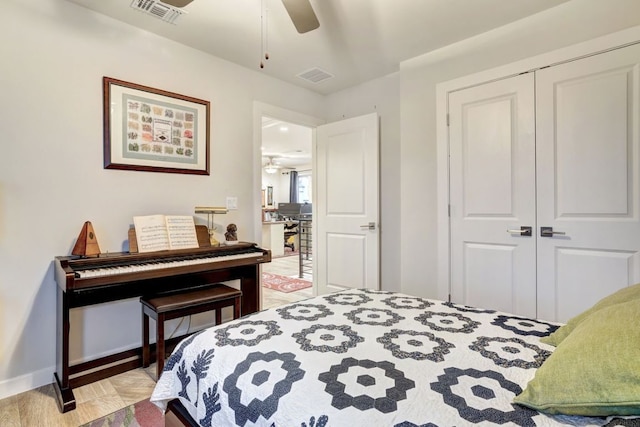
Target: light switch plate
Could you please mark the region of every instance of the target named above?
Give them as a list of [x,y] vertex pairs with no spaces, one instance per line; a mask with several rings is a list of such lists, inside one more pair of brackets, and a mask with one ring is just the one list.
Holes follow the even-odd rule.
[[236,210],[238,209],[237,204],[238,202],[237,197],[227,196],[226,199],[226,206],[228,210]]

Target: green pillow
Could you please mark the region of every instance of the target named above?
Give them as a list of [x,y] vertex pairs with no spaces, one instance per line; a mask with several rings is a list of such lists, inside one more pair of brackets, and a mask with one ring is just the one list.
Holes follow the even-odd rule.
[[640,415],[640,299],[600,309],[581,322],[569,336],[562,342],[537,371],[523,392],[515,398],[514,402],[546,413],[588,416],[633,415]]
[[541,339],[543,343],[555,346],[557,346],[583,321],[591,314],[603,308],[613,305],[633,300],[640,299],[640,284],[636,284],[622,289],[604,298],[595,304],[594,306],[569,320],[566,325],[564,325],[548,336]]

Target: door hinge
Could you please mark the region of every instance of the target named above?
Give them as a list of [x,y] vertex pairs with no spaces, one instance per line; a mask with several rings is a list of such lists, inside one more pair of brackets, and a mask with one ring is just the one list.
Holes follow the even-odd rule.
[[451,206],[449,203],[448,208],[448,217],[451,217]]
[[451,294],[449,294],[448,297],[448,302],[451,303]]
[[450,124],[450,116],[448,112],[446,115],[446,123],[448,127]]

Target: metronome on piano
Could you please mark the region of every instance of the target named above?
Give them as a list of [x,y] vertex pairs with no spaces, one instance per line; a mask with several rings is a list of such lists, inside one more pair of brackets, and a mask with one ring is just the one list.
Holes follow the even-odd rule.
[[78,237],[75,245],[72,251],[72,255],[76,255],[86,257],[97,256],[101,253],[95,233],[92,225],[90,221],[86,221],[83,226],[81,231]]

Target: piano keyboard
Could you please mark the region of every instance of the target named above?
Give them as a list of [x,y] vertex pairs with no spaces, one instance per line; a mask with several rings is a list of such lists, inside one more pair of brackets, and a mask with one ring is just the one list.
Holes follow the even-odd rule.
[[179,267],[240,259],[249,258],[254,258],[262,254],[258,252],[251,252],[249,253],[244,253],[228,255],[207,256],[198,258],[183,259],[177,260],[154,262],[117,266],[113,266],[101,268],[76,271],[75,276],[79,278],[90,278],[132,273],[162,269]]

